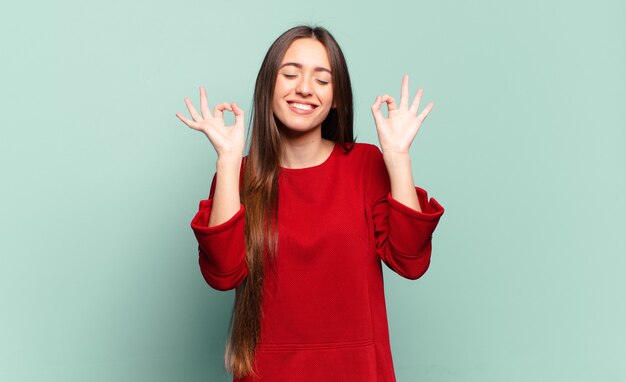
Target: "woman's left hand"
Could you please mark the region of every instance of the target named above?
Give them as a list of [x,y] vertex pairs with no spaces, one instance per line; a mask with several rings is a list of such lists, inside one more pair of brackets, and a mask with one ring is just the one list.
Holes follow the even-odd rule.
[[[419,88],[409,108],[409,98],[408,75],[403,75],[400,103],[398,108],[395,101],[390,95],[377,96],[375,102],[371,107],[376,126],[378,138],[380,143],[383,154],[392,155],[396,154],[409,155],[409,148],[417,133],[422,123],[432,108],[435,103],[430,102],[418,116],[417,113],[423,89]],[[381,108],[382,103],[386,103],[388,110],[388,118],[384,118]]]

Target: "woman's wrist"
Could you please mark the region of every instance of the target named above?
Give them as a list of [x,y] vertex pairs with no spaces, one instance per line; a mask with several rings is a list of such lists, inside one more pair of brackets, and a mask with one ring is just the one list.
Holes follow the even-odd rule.
[[238,153],[229,153],[227,154],[222,154],[218,156],[216,163],[216,167],[234,167],[239,168],[241,164],[242,160],[242,154]]

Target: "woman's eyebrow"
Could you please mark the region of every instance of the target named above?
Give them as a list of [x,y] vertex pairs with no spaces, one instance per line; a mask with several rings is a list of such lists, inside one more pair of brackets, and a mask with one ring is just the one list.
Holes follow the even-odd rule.
[[[298,63],[292,62],[287,62],[283,64],[282,64],[279,69],[280,69],[286,66],[293,66],[297,68],[302,69],[303,65]],[[331,74],[332,74],[332,71],[330,69],[323,67],[316,67],[315,66],[314,71],[319,72],[327,72]]]

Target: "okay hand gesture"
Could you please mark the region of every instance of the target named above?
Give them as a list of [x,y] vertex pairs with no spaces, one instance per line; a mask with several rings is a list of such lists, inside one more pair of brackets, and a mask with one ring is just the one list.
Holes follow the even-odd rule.
[[[409,108],[409,100],[408,75],[403,75],[400,104],[398,108],[394,99],[390,95],[377,96],[375,102],[371,107],[375,122],[378,136],[382,152],[389,154],[409,154],[409,148],[417,133],[422,123],[432,108],[435,103],[430,102],[418,116],[417,113],[423,89],[419,89]],[[381,108],[382,103],[386,103],[388,110],[388,118],[384,118]]]
[[[185,96],[185,102],[194,121],[190,120],[180,113],[176,113],[177,117],[188,126],[193,129],[203,132],[208,138],[219,156],[226,155],[242,156],[244,148],[244,112],[234,102],[230,104],[226,102],[219,104],[215,106],[213,115],[211,115],[204,87],[200,87],[200,103],[202,116],[199,116],[191,101]],[[225,126],[223,115],[224,109],[233,112],[235,116],[235,121],[233,125],[229,126]]]

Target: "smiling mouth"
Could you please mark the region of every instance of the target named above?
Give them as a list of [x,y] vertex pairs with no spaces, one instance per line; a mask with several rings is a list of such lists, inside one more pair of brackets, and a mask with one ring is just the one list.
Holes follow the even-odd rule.
[[300,110],[306,111],[310,111],[318,107],[317,106],[317,105],[308,104],[295,102],[288,102],[289,105],[294,108]]

